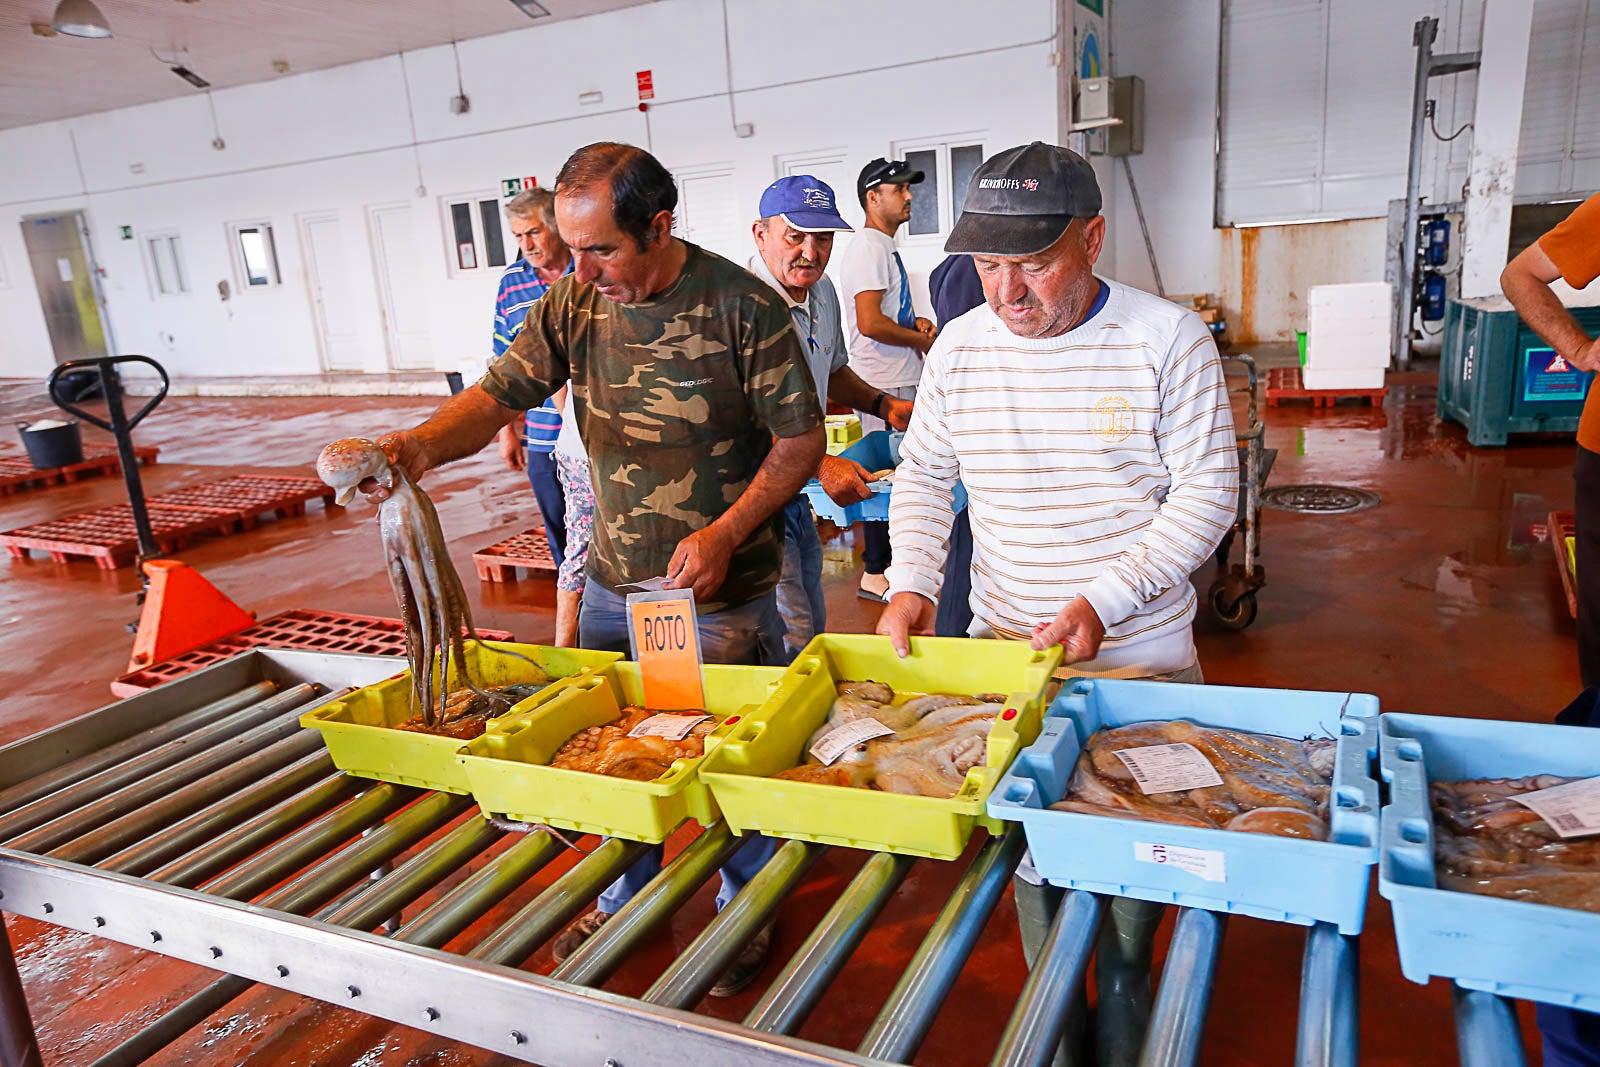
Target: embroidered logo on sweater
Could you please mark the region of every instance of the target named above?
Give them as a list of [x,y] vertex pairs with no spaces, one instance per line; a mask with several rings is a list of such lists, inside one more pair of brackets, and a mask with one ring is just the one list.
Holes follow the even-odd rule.
[[1132,435],[1133,427],[1133,415],[1131,403],[1125,397],[1113,395],[1103,398],[1094,405],[1091,417],[1091,425],[1096,435],[1105,442],[1113,444],[1122,442]]

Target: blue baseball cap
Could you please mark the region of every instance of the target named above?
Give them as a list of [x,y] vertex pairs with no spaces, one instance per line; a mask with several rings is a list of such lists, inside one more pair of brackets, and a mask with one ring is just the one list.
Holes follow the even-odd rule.
[[824,182],[812,175],[792,175],[777,180],[767,187],[760,200],[759,213],[761,218],[781,217],[794,229],[806,232],[852,231],[852,227],[844,221],[838,212],[834,191]]

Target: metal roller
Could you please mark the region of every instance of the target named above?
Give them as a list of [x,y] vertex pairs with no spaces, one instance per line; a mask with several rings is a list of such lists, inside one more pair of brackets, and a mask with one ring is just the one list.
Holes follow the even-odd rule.
[[[189,737],[203,727],[273,695],[279,687],[271,681],[263,681],[244,688],[117,742],[94,750],[8,788],[0,791],[0,813],[10,812],[26,804],[136,757],[148,761],[152,750],[167,742]],[[140,767],[150,767],[149,762],[141,762]]]
[[821,845],[792,840],[785,843],[664,972],[641,999],[649,1003],[680,1008],[690,1007],[702,999],[742,950],[771,918],[790,891],[828,849]]
[[535,875],[561,851],[562,846],[547,833],[535,832],[527,835],[490,861],[481,869],[400,928],[394,936],[397,941],[434,948],[441,947],[458,935],[489,910]]
[[1053,923],[1046,944],[1031,971],[991,1063],[992,1067],[1045,1067],[1052,1062],[1065,1031],[1070,1007],[1082,993],[1086,973],[1104,912],[1101,898],[1081,890],[1066,895]]
[[222,831],[233,826],[332,774],[335,766],[326,751],[314,753],[270,775],[226,800],[162,828],[160,833],[129,846],[97,863],[101,869],[134,874],[142,873],[169,859],[187,852],[194,846],[213,839]]
[[[0,841],[23,850],[33,850],[31,846],[13,844],[13,839],[64,814],[74,812],[131,784],[143,782],[158,772],[177,766],[214,745],[218,745],[278,716],[315,696],[319,688],[308,684],[295,687],[251,705],[222,721],[216,722],[82,779],[0,816]],[[31,781],[18,787],[31,787]]]
[[916,1053],[1017,866],[1025,845],[1024,836],[1014,831],[988,841],[961,880],[857,1050],[863,1055],[899,1063],[908,1062]]
[[[612,838],[604,841],[591,853],[557,880],[469,953],[469,957],[518,967],[653,846]],[[540,834],[546,841],[553,841],[549,834]]]
[[719,821],[706,830],[552,973],[552,978],[575,985],[592,986],[602,984],[650,932],[688,899],[746,841],[733,835],[724,822]]
[[1358,991],[1357,970],[1357,938],[1340,934],[1336,926],[1319,922],[1308,931],[1302,966],[1296,1061],[1296,1067],[1356,1067],[1359,1061]]
[[1453,985],[1453,1002],[1461,1067],[1527,1067],[1527,1058],[1513,1002],[1487,992],[1470,990]]
[[168,861],[145,876],[150,880],[185,887],[196,886],[241,859],[301,828],[312,820],[365,789],[372,783],[340,773],[295,795],[200,846]]
[[1224,914],[1193,908],[1181,909],[1167,954],[1139,1061],[1140,1067],[1191,1067],[1198,1062],[1226,918]]
[[888,853],[873,853],[865,864],[743,1022],[752,1029],[780,1034],[791,1034],[801,1025],[852,954],[916,860]]
[[[300,732],[299,717],[302,706],[320,698],[314,693],[299,693],[298,688],[262,703],[285,702],[275,707],[279,714],[260,725],[200,751],[189,751],[181,762],[155,772],[142,775],[139,779],[5,842],[6,847],[40,854],[130,811],[138,809],[169,792]],[[45,805],[79,787],[70,787],[39,802]]]

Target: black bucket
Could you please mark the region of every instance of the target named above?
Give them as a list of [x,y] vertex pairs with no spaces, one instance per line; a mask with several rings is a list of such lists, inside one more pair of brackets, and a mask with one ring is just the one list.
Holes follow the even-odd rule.
[[[76,464],[84,461],[80,426],[76,420],[69,420],[61,424],[32,429],[32,424],[18,423],[19,434],[34,467],[43,470]],[[39,422],[53,421],[60,424],[60,420],[39,420]]]

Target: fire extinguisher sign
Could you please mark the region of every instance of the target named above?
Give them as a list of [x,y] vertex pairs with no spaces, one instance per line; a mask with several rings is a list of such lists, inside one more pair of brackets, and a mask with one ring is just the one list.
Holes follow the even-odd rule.
[[1523,384],[1522,399],[1526,402],[1562,402],[1581,401],[1585,398],[1592,375],[1575,367],[1551,347],[1530,347],[1524,350]]
[[652,100],[656,97],[653,86],[653,70],[643,70],[636,72],[636,78],[638,98],[641,102]]

